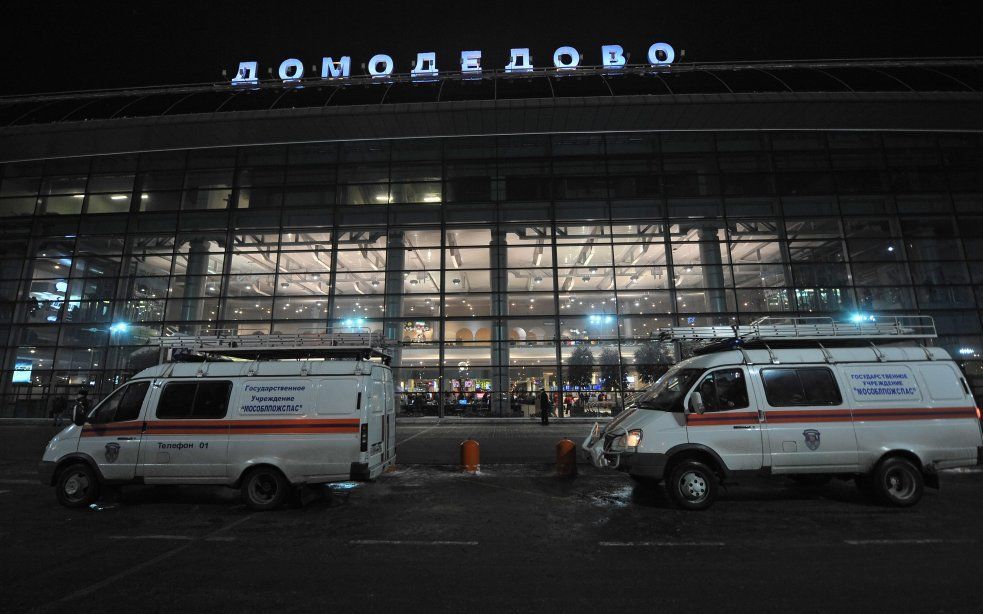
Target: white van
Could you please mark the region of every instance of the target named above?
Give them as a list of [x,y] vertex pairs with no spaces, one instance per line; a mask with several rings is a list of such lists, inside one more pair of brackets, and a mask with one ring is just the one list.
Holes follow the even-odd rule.
[[[881,323],[840,325],[811,318],[791,324],[763,324],[733,328],[732,340],[708,346],[701,354],[682,361],[636,398],[602,430],[597,424],[582,445],[594,465],[624,471],[641,483],[663,483],[674,503],[685,509],[706,509],[718,494],[719,484],[748,472],[788,476],[803,483],[819,484],[834,477],[854,479],[861,490],[890,505],[909,506],[920,500],[924,486],[939,487],[938,470],[980,464],[983,453],[980,412],[958,367],[944,350],[922,346],[879,346],[872,341],[934,338],[934,324],[918,316]],[[667,335],[676,339],[722,338],[730,327],[672,329]]]
[[88,416],[63,430],[49,442],[39,467],[42,482],[56,487],[58,501],[69,507],[87,506],[97,499],[101,485],[148,484],[219,484],[241,489],[244,501],[255,510],[279,507],[294,486],[352,480],[373,480],[395,461],[395,409],[392,373],[387,365],[359,360],[261,361],[178,363],[163,364],[141,371],[92,409]]

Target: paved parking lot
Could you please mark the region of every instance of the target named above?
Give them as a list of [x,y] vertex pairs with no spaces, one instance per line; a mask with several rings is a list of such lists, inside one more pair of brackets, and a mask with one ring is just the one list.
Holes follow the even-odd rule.
[[0,546],[4,555],[0,611],[275,611],[438,611],[517,612],[622,610],[653,611],[886,611],[981,611],[980,554],[983,550],[983,472],[946,472],[941,492],[928,491],[921,505],[906,511],[869,505],[847,481],[810,491],[782,481],[756,481],[733,488],[708,512],[688,513],[672,509],[662,492],[634,486],[625,476],[583,468],[576,480],[555,479],[546,463],[486,464],[480,476],[462,475],[449,466],[406,464],[372,484],[345,484],[321,490],[306,505],[264,514],[249,513],[230,489],[203,487],[133,487],[97,510],[65,510],[56,504],[52,490],[35,483],[33,447],[41,435],[0,427]]

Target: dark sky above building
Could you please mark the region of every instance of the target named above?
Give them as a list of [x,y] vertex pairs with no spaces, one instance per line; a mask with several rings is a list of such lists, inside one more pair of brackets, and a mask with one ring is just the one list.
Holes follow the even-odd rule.
[[583,64],[598,64],[601,44],[618,43],[632,54],[631,62],[643,62],[650,43],[664,41],[685,52],[685,61],[713,61],[942,56],[983,56],[978,2],[850,0],[673,1],[588,1],[380,2],[376,1],[264,2],[209,0],[196,1],[60,2],[37,0],[30,2],[8,2],[0,14],[0,95],[87,89],[223,81],[222,69],[233,75],[240,60],[259,60],[261,75],[287,57],[299,57],[309,69],[325,55],[352,55],[354,72],[375,53],[390,53],[397,61],[397,72],[408,72],[417,51],[437,51],[438,69],[458,69],[461,49],[481,49],[485,68],[503,68],[511,47],[530,47],[535,65],[550,64],[554,48],[571,44],[584,54]]

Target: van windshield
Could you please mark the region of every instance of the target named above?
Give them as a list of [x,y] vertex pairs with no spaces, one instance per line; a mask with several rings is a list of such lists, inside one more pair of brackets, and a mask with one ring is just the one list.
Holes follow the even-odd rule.
[[649,388],[641,392],[636,398],[634,404],[641,409],[649,409],[674,412],[683,412],[682,399],[698,377],[705,371],[701,369],[674,369],[669,371],[660,378]]

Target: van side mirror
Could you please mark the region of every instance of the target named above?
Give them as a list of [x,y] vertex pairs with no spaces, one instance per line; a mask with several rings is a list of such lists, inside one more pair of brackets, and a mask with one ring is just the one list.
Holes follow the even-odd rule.
[[689,406],[692,411],[698,414],[704,414],[704,403],[700,392],[695,391],[690,395],[689,402]]
[[84,425],[86,421],[86,416],[84,411],[79,408],[73,409],[72,421],[75,425],[80,427]]

